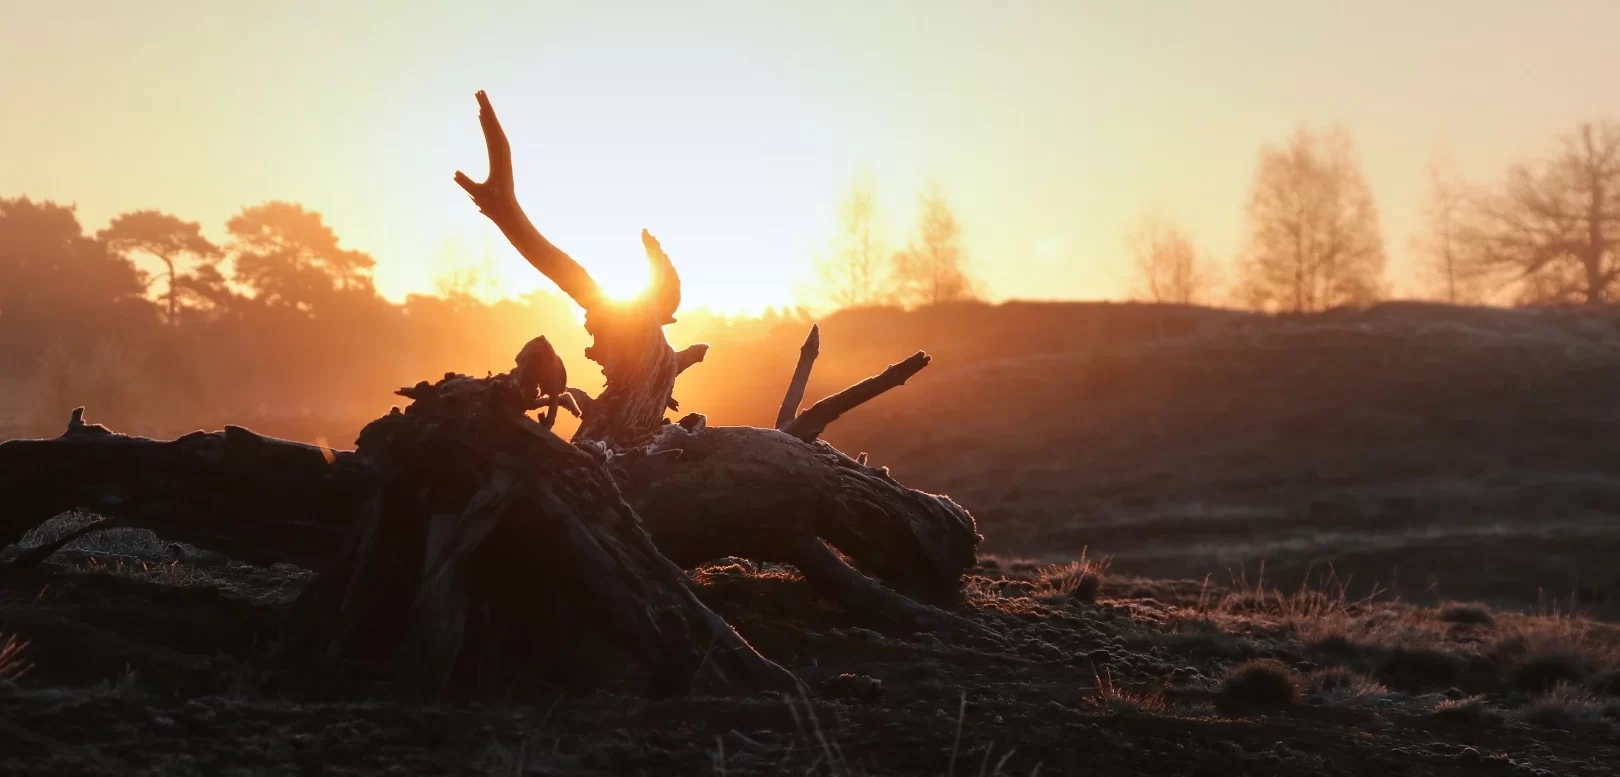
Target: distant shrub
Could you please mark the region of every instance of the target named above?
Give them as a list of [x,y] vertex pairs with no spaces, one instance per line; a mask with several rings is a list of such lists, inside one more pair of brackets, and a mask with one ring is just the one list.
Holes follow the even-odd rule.
[[1379,675],[1392,686],[1406,690],[1441,688],[1458,684],[1467,673],[1468,664],[1463,655],[1427,648],[1398,647],[1391,651],[1379,668]]
[[1283,706],[1293,703],[1297,698],[1300,681],[1295,670],[1281,662],[1271,659],[1255,659],[1236,666],[1224,675],[1220,690],[1221,697],[1226,700],[1243,704],[1274,706]]
[[1489,608],[1479,603],[1449,603],[1440,610],[1439,616],[1441,620],[1451,623],[1469,625],[1480,625],[1485,626],[1494,625],[1495,619]]

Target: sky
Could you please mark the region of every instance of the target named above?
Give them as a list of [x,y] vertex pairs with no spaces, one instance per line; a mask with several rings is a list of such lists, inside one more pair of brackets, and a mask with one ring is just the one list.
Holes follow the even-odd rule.
[[812,257],[834,232],[838,200],[862,168],[873,174],[892,247],[904,243],[917,212],[917,194],[932,179],[943,184],[964,228],[964,241],[993,298],[1124,298],[1131,286],[1123,235],[1134,216],[1149,208],[1175,218],[1209,256],[1228,260],[1242,249],[1243,211],[1261,144],[1285,139],[1296,125],[1343,124],[1351,133],[1376,198],[1396,292],[1412,294],[1409,241],[1420,222],[1428,159],[1444,148],[1467,178],[1491,180],[1517,161],[1548,153],[1579,120],[1620,117],[1620,2],[1375,1],[991,2],[824,0],[813,2],[342,2],[0,0],[0,193],[72,202],[91,231],[128,209],[158,208],[201,223],[214,238],[242,205],[292,199],[324,214],[346,245],[377,256],[376,285],[389,298],[431,289],[448,253],[489,254],[508,290],[546,287],[451,182],[457,168],[482,179],[486,166],[473,92],[487,90],[513,142],[519,196],[538,227],[615,290],[633,288],[646,271],[637,230],[654,232],[680,268],[687,303],[743,312],[803,300]]

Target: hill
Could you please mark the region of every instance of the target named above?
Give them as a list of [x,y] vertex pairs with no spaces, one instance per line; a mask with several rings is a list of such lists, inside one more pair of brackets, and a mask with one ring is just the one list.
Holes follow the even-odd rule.
[[1393,303],[1366,309],[1287,318],[1135,305],[1004,306],[929,325],[873,316],[829,321],[823,341],[834,350],[855,329],[868,351],[901,351],[874,341],[920,342],[937,355],[933,366],[901,391],[857,411],[828,435],[841,448],[866,451],[910,483],[950,494],[974,511],[991,550],[1059,557],[1089,550],[1113,556],[1118,569],[1156,576],[1255,575],[1261,563],[1278,583],[1296,584],[1312,566],[1412,595],[1426,591],[1530,601],[1556,598],[1609,609],[1620,596],[1620,582],[1608,561],[1620,547],[1620,412],[1620,318],[1610,311],[1510,310]]

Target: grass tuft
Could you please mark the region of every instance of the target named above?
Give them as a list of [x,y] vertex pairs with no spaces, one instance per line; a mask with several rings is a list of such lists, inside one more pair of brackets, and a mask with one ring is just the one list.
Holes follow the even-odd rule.
[[1296,672],[1289,666],[1273,659],[1254,659],[1239,665],[1227,672],[1223,678],[1220,690],[1221,697],[1228,701],[1251,705],[1282,706],[1292,704],[1298,696],[1300,680]]
[[1458,699],[1446,699],[1436,705],[1433,712],[1433,717],[1469,724],[1497,724],[1506,720],[1502,710],[1490,704],[1483,695],[1474,695]]
[[1096,699],[1097,706],[1108,712],[1123,715],[1161,715],[1168,713],[1169,707],[1161,695],[1139,693],[1117,687],[1112,680],[1111,672],[1106,672],[1096,676],[1098,695]]
[[1524,721],[1533,725],[1575,732],[1584,731],[1607,731],[1613,728],[1613,721],[1605,716],[1606,706],[1604,702],[1581,689],[1566,685],[1559,685],[1520,709],[1517,714]]

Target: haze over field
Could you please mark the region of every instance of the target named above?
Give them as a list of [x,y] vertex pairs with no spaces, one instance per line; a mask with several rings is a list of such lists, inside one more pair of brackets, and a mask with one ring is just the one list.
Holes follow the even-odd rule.
[[1242,217],[1260,144],[1283,141],[1297,124],[1343,124],[1353,137],[1381,217],[1395,292],[1417,293],[1406,237],[1419,228],[1429,155],[1444,145],[1467,178],[1497,179],[1510,162],[1542,152],[1560,134],[1615,107],[1594,102],[1620,67],[1620,6],[1601,0],[1551,2],[1157,3],[1029,2],[994,8],[971,2],[680,3],[434,2],[5,2],[0,16],[0,102],[0,192],[73,203],[92,232],[120,212],[156,206],[203,225],[215,240],[238,207],[274,199],[297,201],[324,214],[349,245],[377,256],[376,287],[392,300],[430,289],[446,239],[475,254],[489,246],[508,292],[542,286],[448,181],[450,171],[476,163],[481,150],[460,109],[474,89],[489,89],[512,128],[525,201],[557,243],[589,263],[610,287],[633,287],[644,272],[634,231],[650,227],[682,262],[689,304],[740,312],[796,302],[836,217],[836,204],[857,169],[870,169],[893,241],[902,243],[917,210],[915,193],[932,177],[948,189],[991,298],[1122,298],[1132,290],[1121,227],[1145,207],[1173,214],[1202,250],[1224,262],[1243,248]]
[[0,438],[0,773],[73,776],[281,774],[815,775],[1466,777],[1493,771],[1612,777],[1620,760],[1620,154],[1620,4],[1612,2],[741,2],[0,2]]

